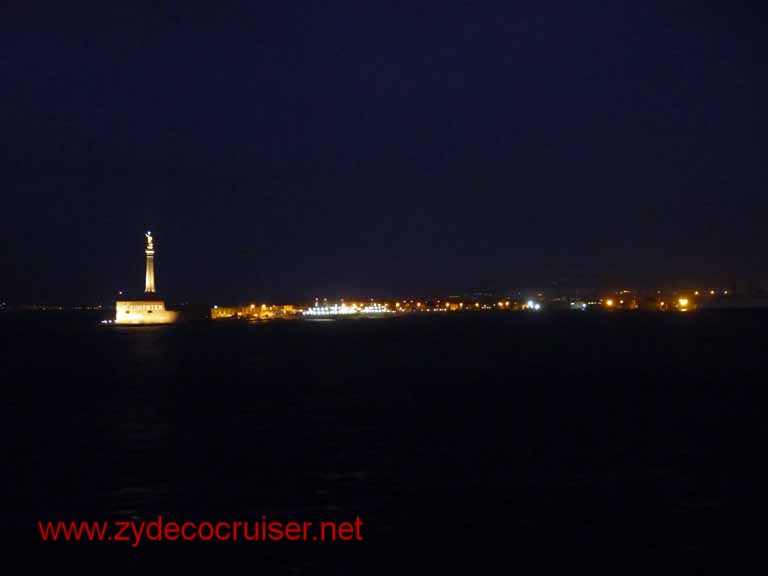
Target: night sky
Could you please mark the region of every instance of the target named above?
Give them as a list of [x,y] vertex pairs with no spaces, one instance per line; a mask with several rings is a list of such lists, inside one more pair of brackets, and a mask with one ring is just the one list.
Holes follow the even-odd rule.
[[768,242],[764,111],[766,99],[765,10],[756,2],[595,1],[487,2],[300,2],[132,3],[57,4],[4,3],[0,20],[0,236],[0,298],[14,302],[91,302],[111,300],[118,289],[142,292],[145,229],[155,233],[157,289],[169,299],[221,302],[263,298],[278,302],[303,297],[395,297],[536,286],[656,286],[767,282]]

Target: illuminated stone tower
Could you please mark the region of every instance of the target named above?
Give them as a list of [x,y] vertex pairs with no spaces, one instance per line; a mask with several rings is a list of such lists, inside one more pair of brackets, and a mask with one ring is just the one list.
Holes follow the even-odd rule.
[[146,259],[145,292],[145,293],[150,294],[155,293],[154,268],[154,254],[153,239],[150,231],[147,231],[145,235],[147,240],[146,251],[145,249]]
[[157,324],[170,324],[176,322],[179,317],[179,312],[165,309],[165,302],[156,295],[154,272],[154,247],[151,232],[147,231],[145,235],[146,239],[146,246],[145,250],[146,258],[145,294],[142,300],[117,300],[115,306],[116,314],[114,324],[140,325]]

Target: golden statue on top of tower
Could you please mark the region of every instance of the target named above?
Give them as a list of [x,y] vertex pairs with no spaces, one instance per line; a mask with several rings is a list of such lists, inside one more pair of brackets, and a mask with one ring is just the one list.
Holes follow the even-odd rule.
[[146,231],[145,236],[147,240],[147,250],[153,250],[153,239],[151,233],[151,231]]

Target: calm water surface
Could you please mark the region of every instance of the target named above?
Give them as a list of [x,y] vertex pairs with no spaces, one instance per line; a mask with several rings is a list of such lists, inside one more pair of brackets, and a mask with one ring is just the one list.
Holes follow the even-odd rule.
[[[225,559],[246,557],[256,567],[314,573],[394,572],[414,566],[443,572],[459,561],[477,566],[514,566],[517,562],[560,554],[581,557],[617,553],[625,559],[672,554],[702,558],[714,549],[749,549],[755,536],[746,530],[762,487],[754,477],[764,451],[758,440],[762,408],[758,396],[767,381],[765,311],[739,310],[676,315],[640,314],[522,314],[344,320],[331,322],[209,323],[161,327],[102,327],[90,316],[0,316],[4,428],[8,455],[4,538],[40,555],[159,554],[188,559],[202,553]],[[154,520],[158,515],[178,521],[191,520],[363,520],[362,543],[153,543],[138,551],[125,544],[41,543],[37,520]]]

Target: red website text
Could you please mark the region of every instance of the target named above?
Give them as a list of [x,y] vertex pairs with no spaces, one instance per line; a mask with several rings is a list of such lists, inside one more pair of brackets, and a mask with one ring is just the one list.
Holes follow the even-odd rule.
[[140,543],[148,541],[343,541],[363,541],[361,530],[363,523],[358,516],[351,522],[312,521],[295,522],[267,521],[266,516],[257,521],[183,522],[166,521],[159,515],[155,521],[127,521],[97,522],[77,521],[37,522],[42,541],[92,541],[125,542],[136,548]]

